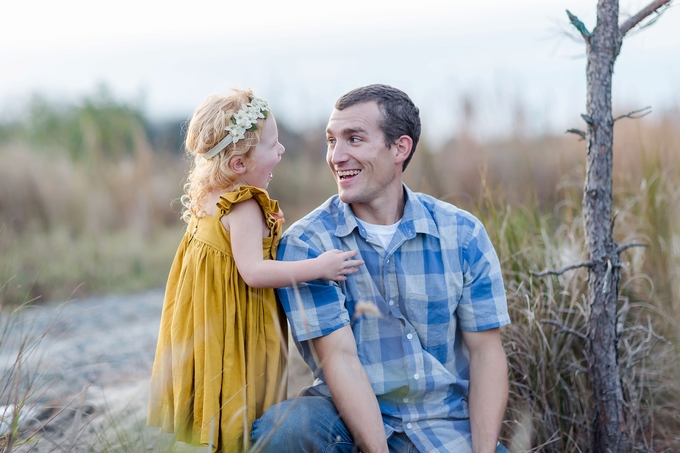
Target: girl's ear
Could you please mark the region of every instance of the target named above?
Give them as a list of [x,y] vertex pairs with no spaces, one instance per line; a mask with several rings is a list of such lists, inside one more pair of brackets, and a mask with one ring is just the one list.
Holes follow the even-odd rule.
[[247,171],[247,167],[243,156],[233,156],[230,160],[228,165],[231,170],[235,173],[241,175]]

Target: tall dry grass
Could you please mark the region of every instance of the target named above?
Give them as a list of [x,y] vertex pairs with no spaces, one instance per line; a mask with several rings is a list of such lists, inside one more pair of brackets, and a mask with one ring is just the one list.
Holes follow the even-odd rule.
[[[585,338],[589,313],[586,270],[574,270],[559,277],[537,278],[532,276],[531,270],[556,269],[586,259],[580,203],[584,172],[582,163],[575,161],[563,168],[562,177],[549,167],[542,170],[553,174],[554,191],[543,194],[528,174],[519,191],[512,191],[505,180],[491,177],[505,170],[506,160],[494,161],[491,156],[501,148],[489,145],[483,149],[487,157],[481,167],[477,193],[467,198],[470,209],[483,219],[501,256],[513,324],[502,331],[510,364],[511,390],[504,436],[513,451],[570,452],[592,452],[592,414]],[[628,266],[622,271],[618,325],[620,366],[626,404],[626,431],[634,443],[635,451],[680,451],[680,417],[675,409],[680,401],[680,369],[677,363],[680,341],[680,312],[678,308],[678,284],[680,225],[680,135],[671,125],[677,124],[678,116],[670,116],[658,123],[634,123],[618,128],[615,143],[614,211],[616,216],[615,239],[621,243],[635,240],[649,244],[649,248],[628,249],[622,257]],[[521,160],[529,161],[550,151],[538,147],[527,149]],[[576,151],[570,143],[561,147],[567,154],[560,164],[568,163]],[[574,141],[584,155],[584,145]],[[514,201],[523,192],[525,201]]]
[[140,290],[162,285],[175,245],[181,236],[181,227],[170,203],[180,195],[181,170],[176,165],[158,158],[146,165],[138,159],[128,159],[98,167],[61,158],[48,158],[20,149],[0,150],[0,159],[12,165],[0,165],[0,199],[4,201],[0,218],[0,275],[9,280],[8,299],[15,301],[26,298],[63,299],[73,293],[80,294],[91,292]]
[[56,151],[52,153],[36,152],[23,144],[0,147],[0,276],[8,285],[6,297],[15,302],[28,298],[61,299],[93,292],[141,290],[162,285],[171,259],[182,232],[177,212],[179,208],[171,203],[182,194],[181,185],[185,170],[182,163],[171,157],[155,154],[150,149],[140,148],[135,155],[98,162],[72,160],[67,154]]
[[[437,150],[422,142],[404,178],[412,189],[427,192],[472,212],[484,222],[501,258],[513,324],[502,331],[510,366],[511,392],[502,439],[515,452],[591,452],[592,415],[584,338],[588,313],[586,272],[578,269],[558,277],[535,278],[531,271],[560,267],[585,259],[581,198],[584,178],[585,145],[572,136],[516,137],[484,144],[462,134]],[[65,298],[72,293],[132,290],[162,285],[182,231],[177,205],[169,205],[179,197],[187,166],[175,150],[151,149],[142,123],[116,121],[126,139],[96,132],[107,122],[96,118],[99,111],[116,116],[116,106],[95,104],[83,119],[93,156],[86,158],[68,151],[68,140],[53,144],[0,133],[0,212],[0,281],[9,282],[4,289],[6,300],[22,301],[32,297]],[[615,137],[614,203],[616,216],[615,239],[621,243],[633,240],[647,243],[650,247],[630,249],[622,256],[628,267],[622,270],[620,306],[620,366],[628,411],[627,429],[638,451],[680,451],[680,419],[675,408],[680,404],[679,338],[680,308],[680,168],[680,112],[668,112],[662,119],[618,122]],[[323,128],[296,137],[299,149],[288,148],[269,188],[291,223],[336,192],[324,159]]]
[[[26,318],[24,309],[32,301],[25,301],[19,306],[8,303],[6,296],[7,283],[0,285],[0,452],[7,453],[18,451],[23,447],[34,442],[35,438],[40,436],[39,432],[57,415],[63,411],[63,409],[50,414],[40,402],[47,392],[51,382],[41,370],[41,364],[49,359],[45,355],[43,344],[48,333],[56,324],[55,319],[42,322]],[[74,443],[77,436],[67,436],[67,441]],[[30,452],[34,451],[30,446],[22,451]]]

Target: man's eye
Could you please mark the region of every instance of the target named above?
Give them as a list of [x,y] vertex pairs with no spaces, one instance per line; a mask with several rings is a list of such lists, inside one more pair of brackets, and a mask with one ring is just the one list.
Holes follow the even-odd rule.
[[360,140],[360,138],[358,137],[352,137],[349,139],[350,143],[358,143]]
[[327,138],[327,145],[334,145],[336,141],[334,138]]

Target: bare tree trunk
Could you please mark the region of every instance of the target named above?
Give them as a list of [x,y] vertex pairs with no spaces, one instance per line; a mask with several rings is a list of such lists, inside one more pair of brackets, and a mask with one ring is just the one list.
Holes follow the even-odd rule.
[[587,100],[588,146],[586,186],[584,191],[583,206],[588,256],[592,264],[589,269],[589,292],[590,314],[588,336],[588,352],[590,373],[595,405],[594,432],[594,452],[628,452],[630,448],[626,433],[626,423],[624,418],[622,385],[618,368],[618,344],[616,332],[616,322],[619,276],[619,259],[611,232],[613,140],[613,124],[611,94],[613,68],[620,46],[618,23],[619,8],[618,0],[599,0],[597,12],[597,24],[591,37],[587,42]]
[[625,453],[631,451],[632,446],[627,432],[621,379],[618,367],[617,307],[620,272],[619,253],[628,246],[617,247],[612,236],[613,224],[611,215],[612,203],[613,129],[611,92],[613,68],[625,34],[647,16],[668,5],[671,0],[656,0],[618,28],[619,7],[618,0],[599,0],[597,8],[597,23],[592,33],[588,32],[584,24],[575,16],[567,12],[573,25],[580,31],[587,45],[587,114],[582,116],[587,124],[587,133],[573,129],[569,131],[584,137],[588,142],[586,186],[584,190],[583,207],[588,257],[589,277],[588,286],[590,310],[587,347],[590,374],[594,400],[594,426],[593,452]]

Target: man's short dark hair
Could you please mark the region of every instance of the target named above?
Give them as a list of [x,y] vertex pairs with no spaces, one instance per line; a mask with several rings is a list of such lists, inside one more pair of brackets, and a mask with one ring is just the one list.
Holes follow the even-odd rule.
[[389,147],[396,142],[399,137],[406,135],[412,139],[413,143],[409,157],[404,161],[402,169],[405,170],[415,151],[421,132],[421,126],[419,111],[407,94],[400,90],[383,84],[374,84],[352,90],[339,98],[335,105],[336,110],[342,110],[351,106],[367,102],[376,102],[382,113],[382,120],[379,125],[384,135],[385,145]]

